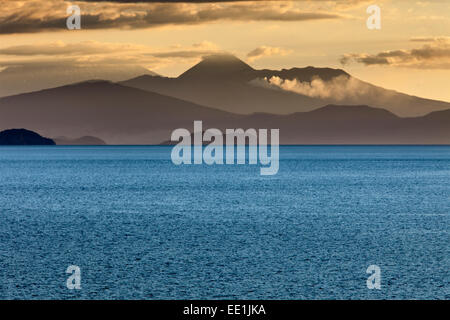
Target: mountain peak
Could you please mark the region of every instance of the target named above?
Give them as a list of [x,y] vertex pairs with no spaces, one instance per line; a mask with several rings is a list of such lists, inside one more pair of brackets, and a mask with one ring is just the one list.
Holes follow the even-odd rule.
[[202,61],[197,64],[179,76],[180,79],[191,79],[208,80],[214,77],[236,78],[244,74],[255,71],[254,69],[244,62],[235,56],[227,53],[220,54],[204,56]]
[[252,69],[251,67],[235,56],[231,54],[227,53],[216,53],[218,54],[214,54],[208,55],[203,57],[201,63],[211,63],[234,64],[238,64],[243,65],[250,69]]

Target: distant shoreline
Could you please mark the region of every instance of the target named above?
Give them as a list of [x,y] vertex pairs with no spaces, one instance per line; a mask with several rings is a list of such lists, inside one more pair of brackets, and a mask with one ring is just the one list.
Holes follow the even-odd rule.
[[[133,147],[138,147],[136,146],[145,147],[173,147],[174,145],[149,144],[108,144],[106,145],[0,145],[0,147],[72,147]],[[310,147],[321,147],[328,146],[332,147],[343,146],[341,147],[348,146],[400,146],[398,147],[405,146],[450,146],[450,144],[280,144],[279,147],[305,146]],[[204,148],[207,145],[203,145]]]

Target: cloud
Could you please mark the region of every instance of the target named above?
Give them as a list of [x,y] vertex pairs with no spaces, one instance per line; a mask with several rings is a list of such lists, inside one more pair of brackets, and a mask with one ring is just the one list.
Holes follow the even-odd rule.
[[292,52],[292,51],[277,47],[263,46],[259,46],[261,47],[256,48],[248,53],[247,55],[247,59],[250,63],[258,59],[268,56],[280,55],[283,56],[288,54]]
[[[259,1],[268,1],[266,0],[84,0],[82,1],[89,2],[106,2],[127,3],[190,3],[211,3],[232,2],[238,2]],[[271,0],[274,1],[287,1],[285,0]],[[301,1],[303,0],[299,0],[297,1]]]
[[414,37],[410,39],[410,41],[415,42],[450,42],[450,37],[446,36],[440,36],[436,37]]
[[151,70],[156,70],[171,64],[180,63],[192,63],[206,55],[223,52],[218,46],[213,43],[205,41],[200,43],[196,43],[190,46],[175,46],[168,48],[154,48],[149,46],[123,43],[106,43],[94,41],[85,41],[77,43],[66,43],[62,42],[40,43],[25,45],[12,46],[0,49],[0,67],[29,67],[42,65],[53,66],[71,65],[72,66],[93,66],[106,65],[111,66],[115,65],[119,67],[130,66],[137,66],[144,67]]
[[[126,29],[148,28],[171,25],[195,25],[223,21],[298,21],[343,18],[339,14],[314,10],[306,11],[299,8],[294,2],[276,1],[262,2],[258,1],[242,2],[214,2],[208,1],[204,3],[181,3],[177,2],[165,3],[151,1],[127,2],[118,1],[112,2],[87,1],[89,2],[72,2],[81,7],[81,27],[86,30],[115,28]],[[68,16],[66,10],[69,2],[61,0],[51,0],[47,1],[39,0],[20,1],[0,0],[0,6],[3,10],[0,14],[0,34],[23,33],[30,33],[46,31],[66,30],[66,20]]]
[[12,46],[0,49],[0,55],[30,56],[43,55],[48,55],[52,56],[59,55],[90,55],[95,54],[110,53],[117,50],[124,51],[131,51],[142,50],[146,47],[132,44],[122,44],[104,43],[93,41],[86,41],[78,43],[72,43],[68,44],[61,41],[57,42]]
[[261,2],[273,1],[273,2],[277,1],[282,2],[290,1],[307,2],[314,2],[314,1],[318,2],[322,1],[331,2],[348,5],[360,3],[365,3],[373,1],[371,0],[337,0],[333,1],[327,0],[83,0],[86,2],[107,2],[130,3],[153,3],[157,2],[158,3],[189,3],[187,2],[196,3],[210,3],[233,2],[250,2],[248,1],[256,2],[260,1]]
[[423,42],[428,43],[419,48],[404,50],[396,50],[384,51],[376,54],[358,53],[345,54],[341,57],[340,62],[345,65],[353,61],[359,63],[366,65],[386,65],[400,67],[406,67],[428,69],[450,69],[450,37],[440,37],[432,38],[421,37],[411,39],[412,42]]
[[277,76],[273,76],[270,78],[256,79],[251,82],[254,85],[272,89],[279,89],[293,92],[315,98],[330,99],[339,101],[351,99],[355,99],[366,96],[371,89],[369,85],[357,79],[343,75],[341,75],[328,81],[324,81],[317,77],[313,78],[310,82],[301,82],[296,79],[291,80],[287,79],[283,79]]

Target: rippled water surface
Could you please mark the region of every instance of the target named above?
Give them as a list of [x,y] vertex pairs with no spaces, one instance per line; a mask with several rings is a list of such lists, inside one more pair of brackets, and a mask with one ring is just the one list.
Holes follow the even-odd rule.
[[[450,146],[300,146],[280,147],[280,172],[274,176],[259,176],[259,165],[187,165],[175,166],[170,160],[171,147],[0,147],[0,298],[167,299],[361,299],[450,298]],[[65,270],[70,264],[81,267],[81,290],[67,290]],[[373,263],[381,268],[381,290],[368,290],[366,268]]]

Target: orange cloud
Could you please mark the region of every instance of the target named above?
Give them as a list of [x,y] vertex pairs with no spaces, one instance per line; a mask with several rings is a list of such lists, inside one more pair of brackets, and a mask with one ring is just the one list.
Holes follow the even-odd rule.
[[352,62],[352,61],[366,65],[383,65],[429,69],[450,69],[450,37],[421,38],[414,38],[410,41],[419,42],[425,42],[428,43],[419,48],[406,50],[405,49],[384,51],[376,54],[356,53],[347,54],[343,55],[340,61],[343,65]]
[[279,55],[283,56],[288,54],[292,51],[277,47],[263,46],[259,46],[261,47],[256,48],[248,53],[247,56],[249,62],[251,62],[264,57],[270,56]]
[[[310,11],[302,10],[291,1],[260,2],[256,1],[243,2],[171,3],[165,3],[149,1],[131,3],[90,1],[92,2],[72,2],[80,7],[81,13],[82,29],[102,29],[117,28],[128,29],[147,28],[170,25],[195,25],[223,21],[300,21],[322,19],[331,19],[342,18],[339,14],[314,10]],[[22,1],[16,0],[0,0],[0,6],[3,10],[0,14],[0,34],[23,33],[30,33],[48,31],[66,30],[67,8],[70,3],[62,0],[51,0],[47,1],[39,0]]]

